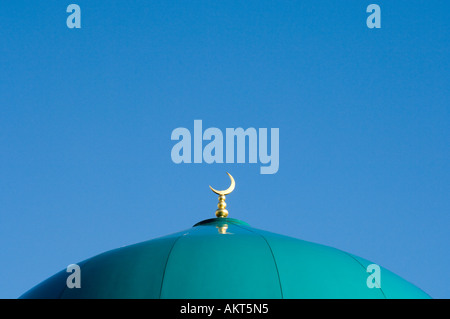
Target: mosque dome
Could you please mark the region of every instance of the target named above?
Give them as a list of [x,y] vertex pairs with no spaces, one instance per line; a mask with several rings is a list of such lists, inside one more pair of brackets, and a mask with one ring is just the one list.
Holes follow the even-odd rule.
[[226,217],[228,213],[225,209],[224,194],[220,194],[217,216],[225,216],[204,220],[186,230],[166,236],[112,250],[93,257],[79,263],[81,278],[81,288],[68,288],[66,281],[69,275],[66,268],[25,293],[20,298],[42,299],[46,298],[57,299],[131,298],[158,299],[306,299],[316,298],[323,299],[335,298],[340,299],[398,299],[411,298],[415,299],[430,298],[427,294],[417,287],[386,269],[380,267],[380,287],[370,288],[368,284],[368,267],[372,262],[338,249],[254,228],[242,221]]

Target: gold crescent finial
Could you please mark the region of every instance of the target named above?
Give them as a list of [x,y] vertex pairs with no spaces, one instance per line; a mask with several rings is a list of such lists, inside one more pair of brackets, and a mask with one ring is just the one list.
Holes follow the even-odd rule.
[[228,175],[231,181],[231,183],[230,187],[225,190],[221,191],[216,190],[210,186],[209,186],[211,190],[215,193],[219,195],[219,199],[218,208],[215,213],[217,217],[226,218],[228,215],[228,211],[226,210],[225,195],[229,194],[234,190],[235,186],[235,182],[233,177],[227,172]]
[[228,175],[231,181],[231,183],[230,187],[225,190],[222,191],[216,190],[210,186],[209,186],[211,190],[215,193],[219,195],[227,195],[231,193],[234,190],[235,186],[235,182],[233,177],[227,172]]

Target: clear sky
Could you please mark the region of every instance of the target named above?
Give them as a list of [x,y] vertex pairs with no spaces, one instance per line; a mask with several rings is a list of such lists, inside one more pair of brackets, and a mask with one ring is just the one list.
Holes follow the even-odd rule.
[[[450,298],[450,148],[450,35],[450,1],[127,1],[54,1],[0,1],[0,298],[15,298],[59,270],[105,251],[183,230],[204,219],[214,217],[218,197],[207,187],[227,188],[227,171],[233,175],[238,186],[227,198],[229,217],[240,219],[254,227],[346,250],[383,266],[423,289],[434,298]],[[279,128],[279,171],[272,175],[260,175],[260,164],[174,164],[171,158],[171,132],[178,127],[186,127],[193,133],[195,119],[203,120],[203,128]],[[73,2],[81,7],[81,29],[68,29],[66,7]],[[373,2],[381,7],[381,29],[368,29],[366,7]]]

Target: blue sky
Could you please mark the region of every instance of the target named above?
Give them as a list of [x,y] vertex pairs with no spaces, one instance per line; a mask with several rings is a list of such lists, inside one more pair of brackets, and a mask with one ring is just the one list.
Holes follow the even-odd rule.
[[[68,1],[1,1],[0,6],[0,172],[0,298],[15,298],[61,269],[105,251],[187,229],[199,221],[213,217],[218,198],[207,187],[224,188],[228,186],[227,170],[236,178],[236,190],[226,198],[231,217],[244,220],[251,226],[342,249],[388,268],[436,298],[449,298],[450,187],[450,105],[449,94],[450,66],[449,1],[376,1],[135,1],[129,2],[73,1],[81,7],[81,30],[66,27]],[[194,120],[202,119],[204,128],[280,128],[280,168],[275,175],[259,175],[260,164],[174,164],[171,159],[171,131],[178,127],[193,129]],[[381,6],[381,29],[368,29],[366,7],[373,2]]]

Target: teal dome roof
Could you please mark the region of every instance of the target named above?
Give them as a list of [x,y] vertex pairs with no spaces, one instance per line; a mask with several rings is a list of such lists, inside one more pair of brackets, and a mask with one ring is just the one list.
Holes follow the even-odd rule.
[[196,299],[200,298],[235,299],[319,298],[430,298],[427,294],[415,286],[384,268],[380,267],[381,288],[368,288],[367,283],[368,273],[367,268],[372,262],[337,249],[253,228],[241,221],[229,218],[213,218],[201,222],[187,230],[163,237],[109,251],[78,263],[81,270],[81,288],[67,288],[66,281],[70,274],[65,269],[25,293],[21,298],[145,298]]

